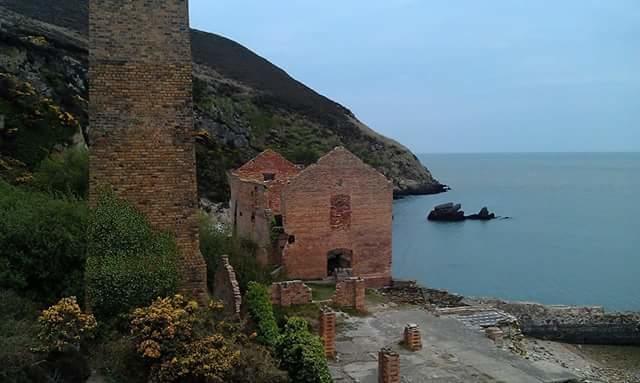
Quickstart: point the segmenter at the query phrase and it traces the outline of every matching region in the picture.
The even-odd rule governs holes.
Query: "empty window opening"
[[[327,264],[327,276],[333,276],[337,268],[338,269],[348,269],[352,268],[352,260],[353,254],[352,250],[346,249],[336,249],[329,252],[327,256],[328,259]]]
[[[276,215],[275,214],[274,219],[275,226],[280,227],[284,226],[283,225],[283,216],[281,215]]]
[[[265,181],[270,181],[275,180],[275,173],[263,173],[264,182]]]
[[[289,235],[288,239],[288,243],[291,244],[295,243],[295,235]]]

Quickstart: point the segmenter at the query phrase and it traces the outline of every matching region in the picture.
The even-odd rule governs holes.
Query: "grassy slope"
[[[320,95],[289,76],[284,71],[231,40],[209,33],[192,30],[192,41],[195,70],[194,92],[196,109],[196,128],[198,132],[198,177],[201,195],[213,200],[224,201],[227,197],[225,171],[241,164],[266,147],[277,149],[296,162],[311,162],[318,156],[338,145],[345,146],[392,179],[398,193],[429,193],[441,191],[441,186],[408,150],[397,143],[381,136],[359,122],[348,109]],[[30,22],[33,28],[29,30],[22,25],[19,31],[3,32],[0,56],[7,56],[8,48],[16,47],[28,56],[37,55],[45,65],[27,70],[12,71],[0,59],[0,71],[14,75],[21,80],[39,82],[56,91],[54,101],[60,103],[61,109],[73,114],[86,126],[86,105],[69,102],[63,105],[58,93],[64,94],[69,101],[77,96],[86,101],[86,40],[88,9],[86,0],[57,0],[54,5],[44,0],[0,0],[0,5],[42,21],[56,23],[57,27],[41,23]],[[68,56],[85,66],[80,81],[85,86],[64,89],[70,78],[54,79],[50,73],[61,73],[60,66],[68,66]],[[20,39],[28,35],[46,35],[51,41],[50,49],[44,53],[36,51],[33,46],[25,46]],[[61,39],[60,27],[67,28]],[[5,154],[0,141],[1,153]]]

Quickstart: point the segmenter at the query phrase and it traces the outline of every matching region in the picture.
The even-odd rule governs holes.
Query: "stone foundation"
[[[301,281],[299,280],[273,283],[270,289],[272,305],[287,307],[294,305],[298,305],[307,304],[312,302],[312,290]]]
[[[352,308],[362,312],[366,311],[365,299],[366,283],[363,278],[351,277],[337,283],[336,286],[336,292],[332,299],[333,302],[336,306],[346,308]]]
[[[490,304],[518,318],[523,333],[528,336],[550,340],[579,344],[626,345],[640,345],[640,313],[608,313],[601,307],[550,306],[534,303],[527,303],[494,301]]]

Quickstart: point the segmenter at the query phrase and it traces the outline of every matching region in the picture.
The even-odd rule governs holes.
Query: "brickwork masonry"
[[[365,299],[366,287],[366,281],[362,278],[356,277],[352,277],[343,280],[336,283],[336,291],[332,299],[333,303],[337,306],[343,308],[352,308],[358,311],[362,312],[366,311]]]
[[[90,51],[89,90],[90,148],[90,202],[95,203],[98,189],[109,186],[118,196],[129,201],[146,216],[155,228],[174,234],[181,254],[181,291],[203,302],[207,301],[206,265],[199,250],[195,154],[193,132],[192,71],[188,8],[187,0],[140,1],[111,0],[107,1],[91,1],[89,7],[89,47]]]
[[[312,290],[301,281],[299,280],[273,283],[270,289],[272,304],[277,306],[288,307],[294,305],[298,305],[307,304],[312,302]]]
[[[400,365],[399,354],[389,349],[384,348],[379,351],[378,356],[378,383],[400,383]]]

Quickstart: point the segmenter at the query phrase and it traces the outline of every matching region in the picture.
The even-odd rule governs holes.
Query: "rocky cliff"
[[[266,147],[275,148],[296,163],[311,163],[320,155],[339,145],[346,147],[394,181],[396,195],[437,193],[445,189],[408,149],[396,142],[378,134],[363,124],[346,108],[320,95],[289,76],[282,70],[235,42],[213,34],[192,30],[194,70],[195,134],[197,142],[198,181],[201,195],[215,201],[227,200],[226,170],[238,166]],[[88,0],[0,0],[0,117],[0,157],[0,177],[28,178],[28,171],[52,151],[83,142],[89,127],[87,123],[87,60]]]

